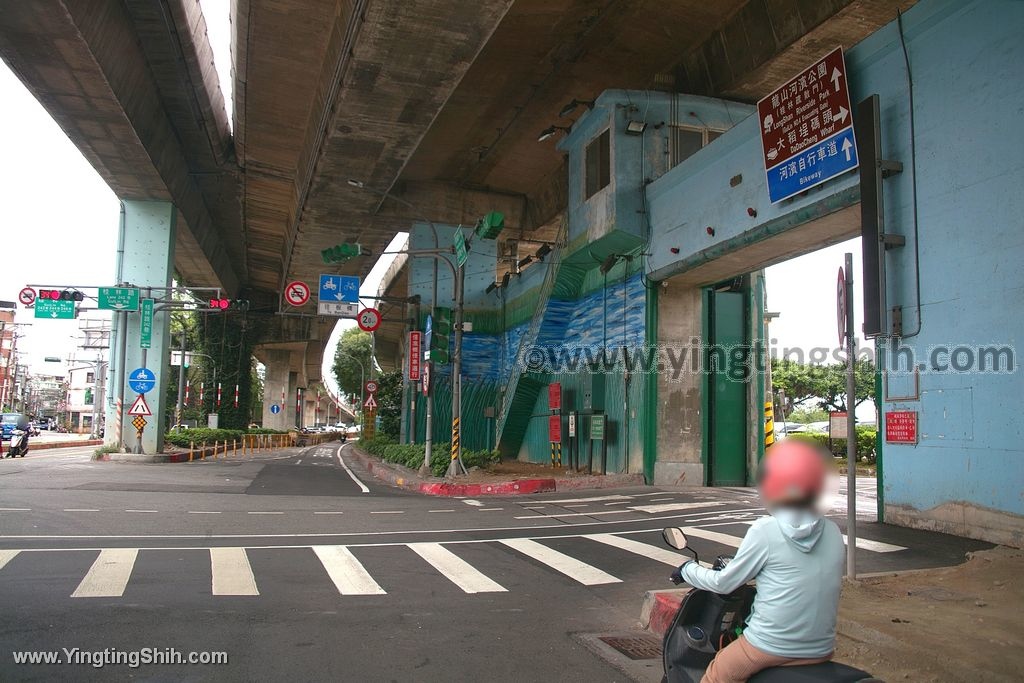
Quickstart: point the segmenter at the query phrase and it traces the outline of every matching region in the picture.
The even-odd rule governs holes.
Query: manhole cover
[[[660,639],[650,636],[610,637],[600,637],[601,641],[633,660],[662,658],[662,645]]]

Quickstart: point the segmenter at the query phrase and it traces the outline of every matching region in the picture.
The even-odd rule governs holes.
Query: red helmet
[[[823,492],[826,474],[826,466],[823,451],[813,444],[795,439],[787,439],[776,443],[767,451],[763,465],[760,486],[762,496],[766,503],[771,504],[805,502],[816,498]]]

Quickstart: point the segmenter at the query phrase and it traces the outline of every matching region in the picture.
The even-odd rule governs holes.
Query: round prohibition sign
[[[28,306],[34,303],[36,297],[36,293],[34,289],[26,287],[19,291],[19,300],[22,305]]]
[[[376,381],[370,380],[365,383],[365,389],[368,394],[372,394],[376,393],[378,389],[378,385]]]
[[[380,327],[382,320],[381,312],[374,308],[365,308],[359,314],[357,320],[358,327],[365,332],[372,332],[376,330]]]
[[[301,281],[292,281],[287,284],[285,291],[285,298],[291,306],[301,306],[306,304],[310,298],[310,289],[308,285]]]

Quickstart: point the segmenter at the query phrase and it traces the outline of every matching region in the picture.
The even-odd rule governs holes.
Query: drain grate
[[[652,636],[606,637],[602,636],[600,640],[633,660],[662,658],[662,645],[661,640]]]

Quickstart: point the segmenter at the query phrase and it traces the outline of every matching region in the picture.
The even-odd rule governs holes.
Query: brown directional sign
[[[851,108],[842,48],[836,48],[758,102],[758,112],[761,128],[765,169],[771,168],[852,125]]]

